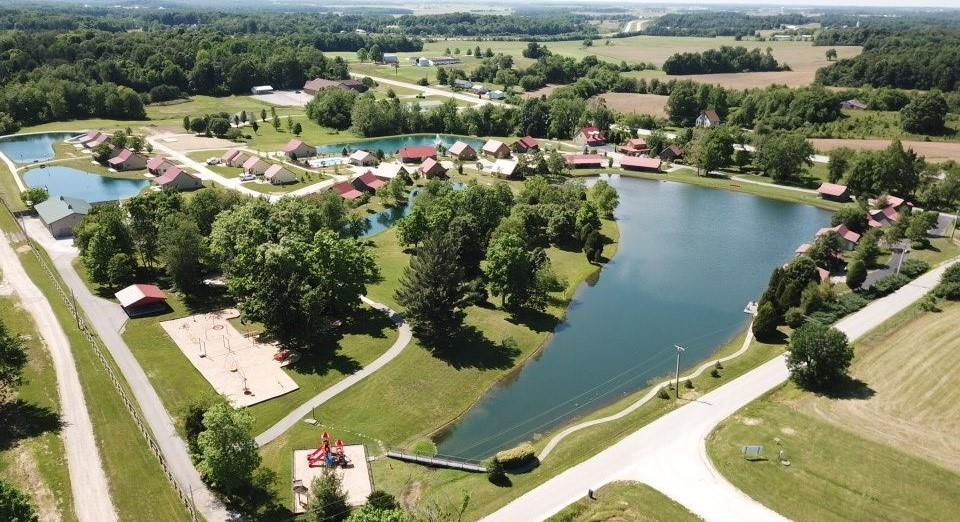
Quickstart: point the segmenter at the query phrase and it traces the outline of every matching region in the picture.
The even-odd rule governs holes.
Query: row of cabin
[[[279,164],[272,164],[265,161],[258,156],[254,155],[248,155],[237,149],[232,149],[225,152],[221,159],[222,163],[231,167],[243,169],[244,174],[263,177],[272,184],[278,185],[298,182],[297,176],[292,172]]]
[[[885,201],[881,207],[867,211],[868,226],[872,228],[884,228],[898,222],[901,218],[901,211],[904,206],[912,206],[912,204],[899,197],[893,196],[887,196]],[[842,248],[847,251],[854,250],[861,238],[860,234],[842,224],[837,226],[821,228],[815,235],[819,237],[832,233],[838,234],[841,240]],[[834,194],[846,194],[845,201],[849,201],[849,192],[846,186],[826,183],[827,187],[821,186],[820,194],[830,199],[836,200]],[[804,243],[797,248],[795,252],[798,255],[807,254],[812,247],[810,243]]]

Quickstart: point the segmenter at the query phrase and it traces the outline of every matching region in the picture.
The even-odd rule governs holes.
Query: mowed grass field
[[[951,520],[960,501],[960,452],[956,436],[960,422],[957,391],[960,379],[955,370],[959,359],[960,304],[945,305],[941,313],[923,313],[913,307],[890,320],[856,346],[856,357],[850,373],[860,383],[840,398],[812,395],[789,383],[754,402],[720,425],[708,440],[707,450],[720,472],[744,492],[787,517],[796,520]],[[746,462],[740,452],[745,444],[764,444],[768,460]],[[783,466],[777,458],[779,440],[791,465]]]
[[[925,157],[928,162],[941,162],[951,160],[960,161],[960,142],[946,142],[902,140],[904,148],[914,150],[917,154]],[[846,147],[856,150],[880,150],[888,147],[893,140],[887,139],[822,139],[816,138],[809,140],[817,151],[825,153],[837,148]]]
[[[624,113],[630,113],[649,114],[660,117],[667,117],[666,105],[669,97],[655,94],[617,93],[610,92],[598,96],[606,102],[608,107],[616,111]]]
[[[640,482],[623,481],[607,484],[595,492],[595,500],[584,497],[547,520],[551,522],[599,522],[603,521],[650,522],[667,520],[674,521],[696,521],[700,519],[682,506],[649,486]]]
[[[713,83],[739,89],[778,84],[796,86],[812,84],[816,70],[828,64],[824,54],[829,47],[814,47],[811,42],[789,41],[737,41],[732,37],[701,38],[688,37],[635,36],[630,38],[610,39],[608,46],[605,39],[596,39],[591,47],[584,47],[580,41],[549,42],[545,44],[553,53],[578,59],[592,55],[609,62],[652,63],[659,67],[673,54],[685,52],[700,52],[725,46],[742,46],[748,48],[770,49],[777,60],[790,66],[792,71],[680,76],[666,76],[660,70],[631,73],[639,77],[684,78],[704,83]],[[422,68],[408,65],[410,57],[443,55],[448,48],[452,51],[459,47],[463,63],[452,67],[470,70],[480,61],[474,57],[465,55],[466,50],[479,46],[483,52],[489,47],[493,52],[513,55],[515,67],[527,67],[534,61],[521,55],[528,42],[519,41],[438,40],[425,43],[423,52],[399,53],[401,65],[397,76],[410,82],[426,76],[432,84],[435,80],[435,68]],[[351,62],[351,70],[373,75],[391,73],[394,68],[358,63],[355,53],[329,53],[341,56]],[[836,46],[838,57],[842,59],[858,55],[863,50],[856,46]]]

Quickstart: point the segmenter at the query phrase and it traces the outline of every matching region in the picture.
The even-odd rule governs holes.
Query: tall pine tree
[[[435,347],[444,339],[456,333],[462,325],[465,315],[463,309],[466,305],[466,296],[463,270],[458,263],[458,253],[457,242],[450,239],[447,235],[434,232],[423,241],[400,279],[400,285],[395,294],[396,301],[405,308],[407,318],[411,324],[416,335],[427,344]]]

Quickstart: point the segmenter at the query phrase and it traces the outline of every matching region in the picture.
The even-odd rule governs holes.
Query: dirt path
[[[102,466],[91,421],[88,412],[70,344],[49,303],[41,292],[29,278],[10,244],[8,237],[4,234],[0,243],[0,265],[7,283],[20,298],[21,306],[30,313],[36,324],[39,333],[50,353],[54,363],[61,406],[63,426],[60,433],[64,440],[68,470],[77,518],[82,522],[107,522],[117,520],[117,515],[111,501],[107,478]]]

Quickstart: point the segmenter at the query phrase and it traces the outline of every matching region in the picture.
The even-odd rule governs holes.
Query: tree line
[[[801,14],[791,14],[764,16],[755,16],[743,12],[721,11],[707,11],[698,13],[668,13],[655,19],[645,27],[641,33],[654,36],[688,36],[705,37],[728,36],[744,36],[753,35],[756,31],[779,28],[781,24],[801,25],[808,22],[808,18]]]
[[[661,67],[665,73],[676,75],[729,73],[750,72],[775,71],[789,70],[789,66],[779,63],[772,55],[772,51],[769,47],[765,53],[758,48],[748,49],[744,47],[722,46],[718,49],[710,49],[699,53],[695,52],[677,53],[668,58]]]

